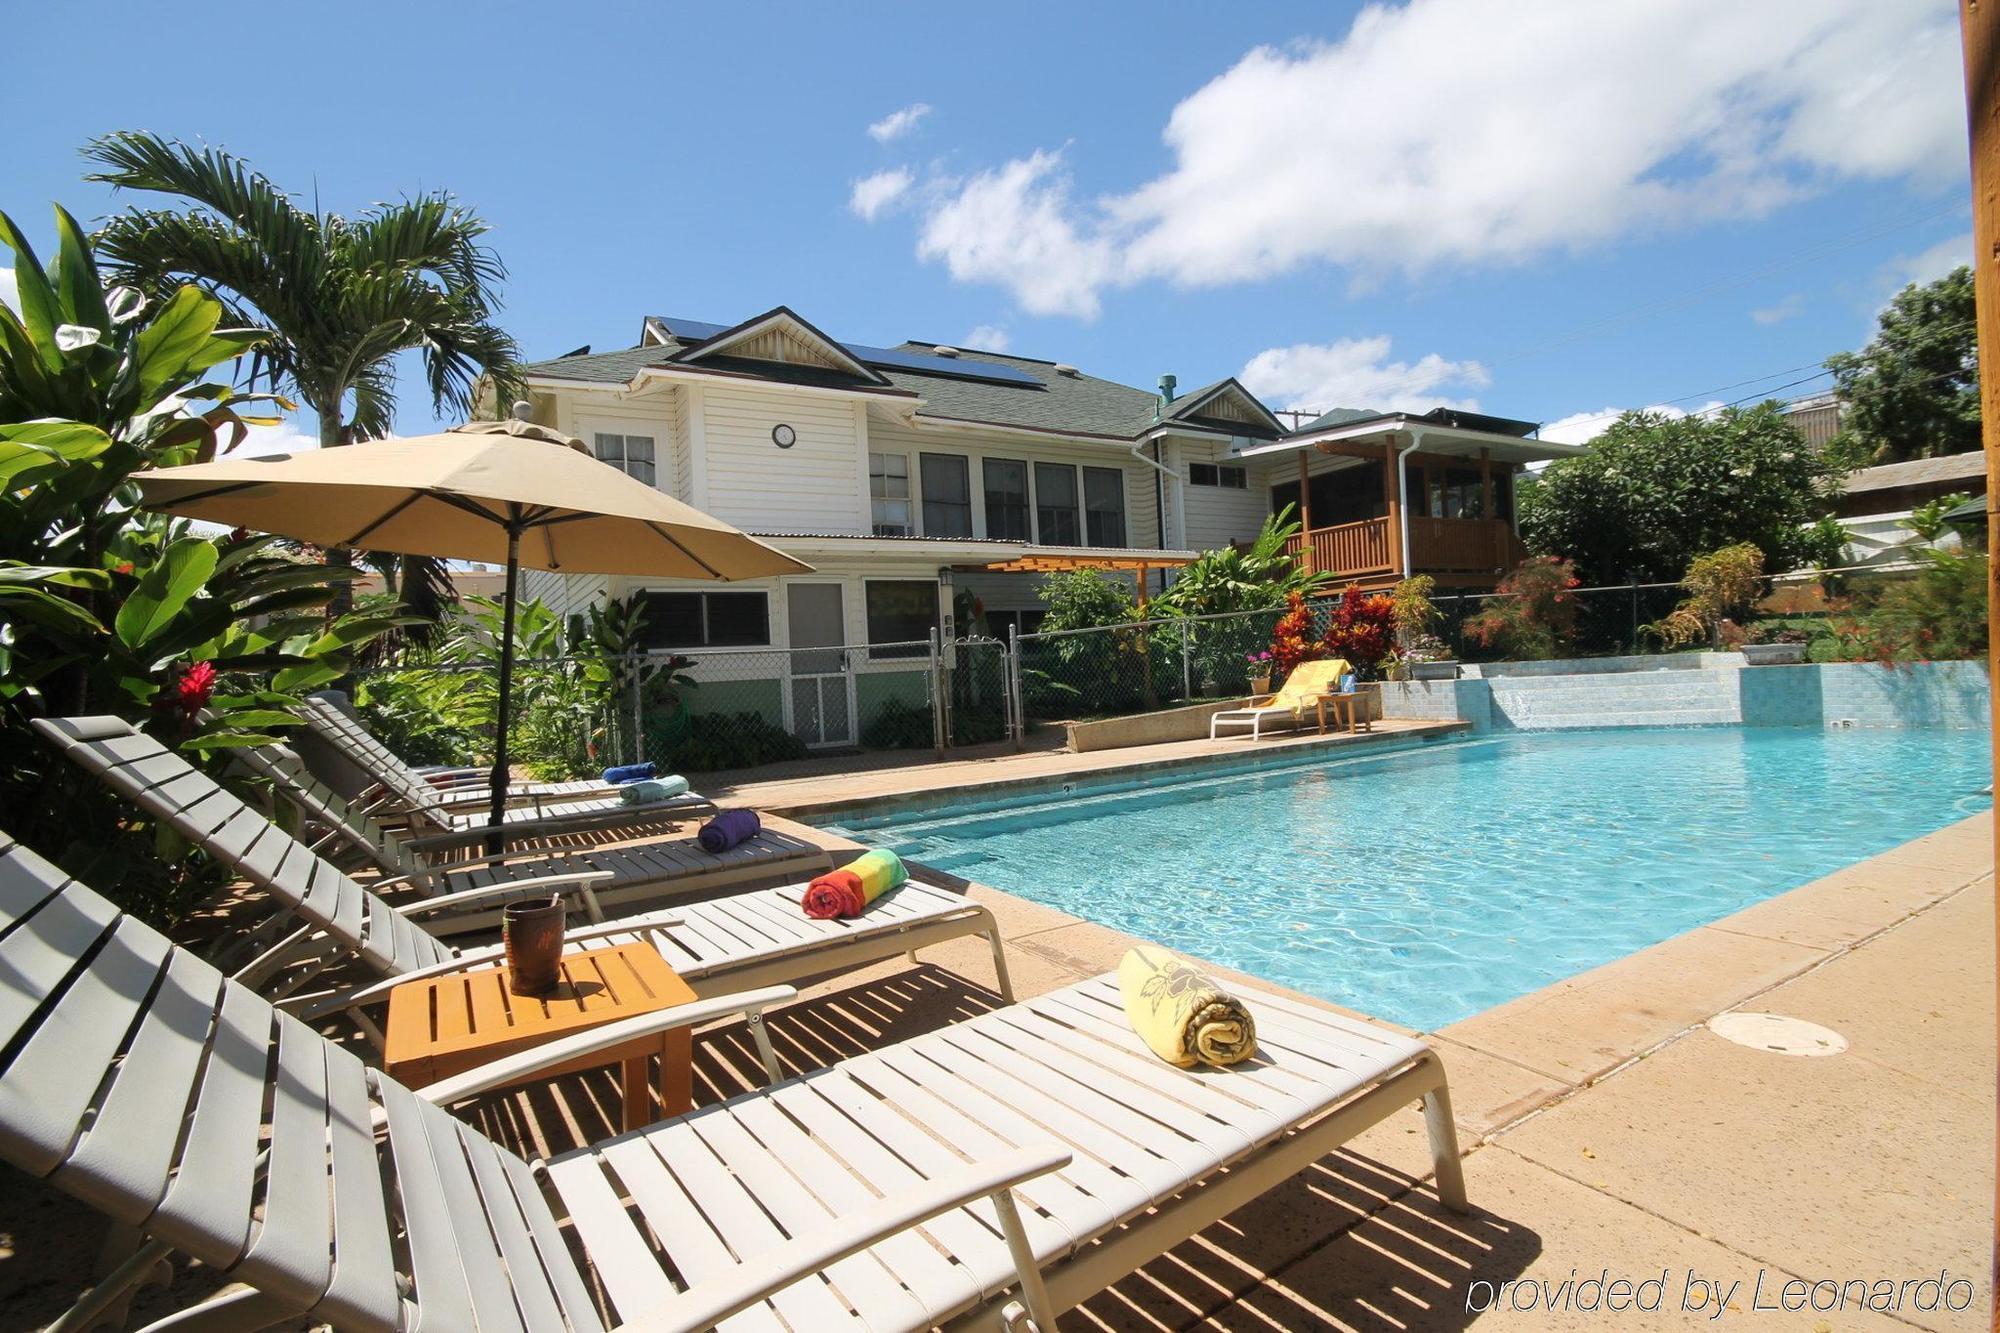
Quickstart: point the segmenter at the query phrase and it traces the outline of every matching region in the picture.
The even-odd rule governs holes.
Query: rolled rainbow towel
[[[710,854],[718,854],[742,843],[755,836],[761,830],[761,820],[756,811],[741,808],[721,811],[702,826],[697,835],[700,846]]]
[[[1182,1069],[1201,1063],[1225,1067],[1252,1057],[1257,1049],[1254,1020],[1248,1009],[1211,979],[1163,949],[1142,944],[1129,950],[1121,961],[1117,975],[1125,1010],[1133,1029],[1160,1058]]]
[[[687,793],[690,786],[684,777],[669,776],[662,778],[644,779],[622,785],[619,792],[620,802],[630,805],[648,804],[668,800]]]
[[[899,857],[892,851],[879,849],[868,852],[843,866],[818,877],[810,883],[802,899],[802,907],[808,916],[817,919],[856,918],[877,898],[906,882],[909,875]]]
[[[600,780],[606,785],[621,785],[657,777],[657,768],[651,761],[611,767],[603,770]]]

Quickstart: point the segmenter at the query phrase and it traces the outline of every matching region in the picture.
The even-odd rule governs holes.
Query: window
[[[927,580],[871,580],[865,580],[865,597],[867,632],[870,660],[928,656],[928,641],[933,630],[940,628],[938,583]],[[897,645],[878,648],[874,645]]]
[[[962,456],[924,453],[921,457],[923,508],[923,535],[927,537],[972,537],[968,460]]]
[[[1241,466],[1191,463],[1189,467],[1189,481],[1191,485],[1247,490],[1247,468]]]
[[[912,531],[908,462],[908,455],[870,452],[870,487],[873,534],[879,536],[910,536]]]
[[[991,540],[1031,541],[1027,464],[1021,460],[984,459],[982,467],[985,503],[986,537]]]
[[[1034,468],[1037,514],[1038,539],[1041,544],[1074,546],[1082,544],[1079,526],[1076,468],[1069,465],[1036,463]]]
[[[1087,544],[1093,547],[1122,547],[1126,545],[1124,475],[1121,469],[1086,467],[1082,471],[1085,503]]]
[[[647,435],[611,434],[599,432],[594,435],[594,452],[596,457],[618,468],[633,478],[650,486],[656,484],[654,437]]]
[[[770,641],[767,593],[760,592],[645,592],[644,611],[639,634],[646,649],[667,649],[767,645]]]
[[[1483,488],[1479,472],[1472,469],[1427,467],[1424,472],[1427,499],[1426,510],[1431,518],[1481,518]]]
[[[1316,529],[1382,517],[1386,512],[1383,467],[1369,463],[1315,474],[1311,478],[1311,526]],[[1298,486],[1295,481],[1276,484],[1271,488],[1272,512],[1277,513],[1286,505],[1293,506],[1293,519],[1300,519]],[[1418,484],[1414,473],[1411,486]]]
[[[1046,615],[1044,610],[987,610],[986,617],[988,631],[992,636],[1004,641],[1010,637],[1010,631],[1022,634],[1032,633],[1039,627]]]

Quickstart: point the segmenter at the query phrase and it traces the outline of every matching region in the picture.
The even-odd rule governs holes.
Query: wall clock
[[[791,425],[782,423],[773,427],[771,434],[772,441],[780,448],[788,449],[794,446],[797,437],[794,429]]]

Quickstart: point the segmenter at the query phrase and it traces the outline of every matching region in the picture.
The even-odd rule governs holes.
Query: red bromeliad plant
[[[1300,663],[1322,656],[1321,645],[1315,641],[1314,617],[1303,596],[1295,591],[1288,597],[1288,611],[1275,625],[1270,651],[1274,677],[1288,677]]]
[[[1329,625],[1323,638],[1323,656],[1344,658],[1360,673],[1372,673],[1388,655],[1394,640],[1395,622],[1395,600],[1384,594],[1363,594],[1357,584],[1351,584],[1332,605]]]

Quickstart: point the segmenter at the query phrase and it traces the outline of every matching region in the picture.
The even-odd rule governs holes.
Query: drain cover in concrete
[[[1707,1025],[1716,1035],[1749,1048],[1790,1056],[1819,1057],[1838,1055],[1848,1049],[1847,1039],[1832,1030],[1803,1020],[1777,1014],[1754,1012],[1732,1012],[1716,1016]]]

